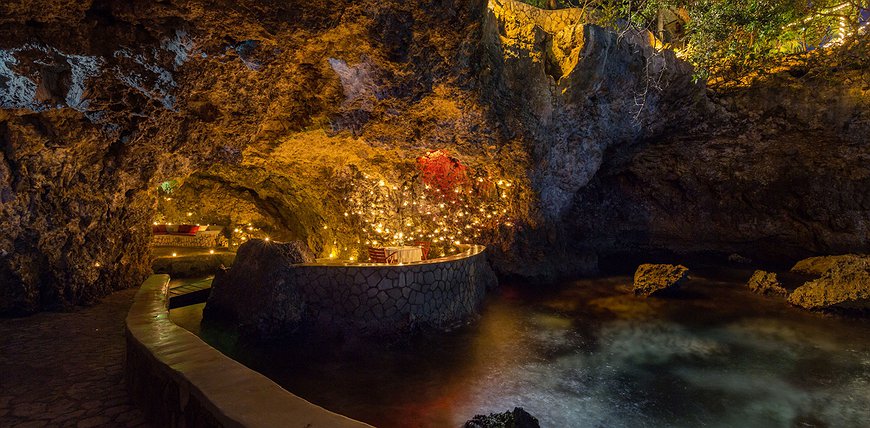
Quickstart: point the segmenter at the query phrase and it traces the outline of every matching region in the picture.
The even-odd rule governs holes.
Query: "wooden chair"
[[[395,262],[396,258],[396,254],[389,254],[388,256],[386,249],[381,247],[380,248],[368,247],[369,261],[371,263],[390,263]]]
[[[421,248],[422,254],[422,260],[428,260],[431,246],[431,243],[427,241],[418,241],[414,243],[416,244],[415,245]]]

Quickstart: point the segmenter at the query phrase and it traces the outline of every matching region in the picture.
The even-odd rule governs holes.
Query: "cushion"
[[[192,225],[179,225],[178,228],[177,233],[180,234],[188,235],[192,236],[196,235],[197,231],[199,230],[200,226]]]

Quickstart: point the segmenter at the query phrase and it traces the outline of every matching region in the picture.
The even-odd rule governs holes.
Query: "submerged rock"
[[[849,259],[841,259],[836,262],[818,279],[810,281],[799,287],[788,297],[789,303],[806,309],[817,310],[833,310],[840,309],[865,311],[870,309],[870,259],[857,257]],[[820,261],[813,266],[820,267],[822,261]]]
[[[647,297],[664,291],[679,285],[687,278],[689,269],[681,265],[659,264],[642,264],[637,269],[634,276],[634,291],[635,295],[642,295]]]
[[[741,264],[751,264],[752,260],[748,258],[736,253],[732,253],[728,258],[728,261],[732,263]]]
[[[791,272],[817,276],[821,276],[835,267],[850,265],[864,261],[870,261],[870,255],[848,254],[843,255],[823,256],[806,258],[798,262],[791,268]]]
[[[786,289],[782,287],[780,282],[778,281],[776,273],[759,270],[756,270],[747,284],[752,292],[764,295],[787,295],[788,293]]]
[[[502,413],[492,413],[488,415],[477,415],[473,418],[464,424],[464,428],[540,428],[538,420],[523,409],[515,406],[514,410]]]

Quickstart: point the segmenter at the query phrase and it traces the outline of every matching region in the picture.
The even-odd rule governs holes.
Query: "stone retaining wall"
[[[167,308],[169,275],[153,275],[145,282],[137,293],[126,320],[127,355],[125,373],[130,394],[136,404],[143,408],[145,414],[156,426],[185,427],[316,427],[359,428],[370,426],[316,406],[288,392],[264,376],[223,355],[193,334],[177,326],[170,321]]]
[[[278,279],[258,284],[215,280],[203,319],[228,318],[240,325],[242,332],[267,337],[291,331],[303,324],[312,324],[319,333],[330,331],[349,331],[355,334],[389,335],[419,328],[449,329],[475,315],[488,288],[494,287],[497,280],[486,259],[483,246],[469,246],[464,252],[453,256],[408,265],[358,264],[335,265],[311,264],[294,265],[281,270]]]
[[[487,286],[493,286],[494,276],[484,257],[483,247],[476,246],[459,255],[440,259],[436,262],[404,265],[345,266],[341,267],[308,265],[303,265],[294,270],[295,280],[306,299],[309,314],[319,326],[337,326],[363,332],[388,333],[413,327],[449,328],[475,314],[484,297]]]

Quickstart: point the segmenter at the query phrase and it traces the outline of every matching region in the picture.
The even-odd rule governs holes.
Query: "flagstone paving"
[[[123,366],[125,354],[124,321],[136,289],[118,291],[98,304],[67,313],[40,313],[29,317],[13,319],[0,319],[0,427],[138,427],[149,426],[143,418],[143,413],[130,402],[124,382]]]

